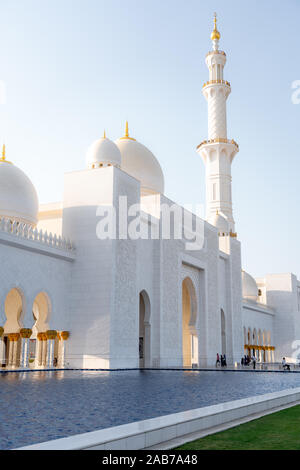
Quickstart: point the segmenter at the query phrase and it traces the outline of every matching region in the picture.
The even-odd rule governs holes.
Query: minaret
[[[208,219],[214,216],[217,212],[223,215],[228,221],[230,233],[235,236],[235,230],[232,209],[231,186],[231,164],[235,155],[239,149],[237,143],[233,140],[228,140],[227,135],[226,108],[226,101],[231,91],[230,83],[223,79],[223,71],[226,61],[226,55],[224,51],[219,50],[219,44],[220,34],[217,28],[216,13],[214,16],[214,27],[211,37],[213,46],[211,51],[206,55],[206,63],[209,70],[209,80],[203,86],[202,91],[208,103],[208,140],[203,141],[196,149],[203,159],[206,169],[206,218]]]

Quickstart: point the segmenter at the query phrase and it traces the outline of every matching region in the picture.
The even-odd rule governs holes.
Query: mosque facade
[[[220,34],[215,20],[212,36],[212,49],[206,56],[209,77],[201,89],[208,105],[208,137],[196,148],[206,168],[206,216],[205,220],[174,203],[164,193],[164,175],[157,159],[150,150],[130,136],[127,123],[124,136],[113,142],[104,135],[90,146],[87,152],[85,169],[65,174],[63,199],[60,203],[39,204],[37,192],[26,174],[7,159],[4,146],[0,166],[0,367],[9,369],[88,368],[113,369],[117,368],[206,367],[215,365],[217,353],[226,354],[227,364],[238,364],[244,354],[254,355],[263,363],[279,362],[284,355],[288,361],[298,362],[297,348],[300,337],[300,283],[294,273],[270,274],[256,280],[241,268],[241,243],[237,235],[232,207],[231,166],[239,151],[237,142],[227,135],[226,107],[231,85],[224,77],[226,54],[219,49]],[[198,227],[197,245],[190,242],[194,227]]]

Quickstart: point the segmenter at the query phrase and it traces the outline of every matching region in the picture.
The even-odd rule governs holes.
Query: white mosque
[[[224,79],[225,53],[219,49],[219,34],[215,18],[212,40],[212,50],[205,56],[210,78],[203,85],[202,92],[208,103],[208,137],[197,148],[206,168],[206,221],[200,220],[203,228],[203,246],[193,250],[187,250],[185,240],[171,236],[167,240],[162,233],[162,207],[181,208],[164,195],[164,177],[159,163],[150,150],[130,136],[127,124],[125,135],[113,142],[104,135],[89,147],[86,158],[86,169],[65,174],[63,201],[40,205],[35,188],[24,172],[7,160],[4,146],[0,162],[0,365],[3,369],[48,368],[101,368],[106,369],[148,367],[202,367],[215,365],[217,353],[226,353],[228,365],[238,363],[244,354],[254,354],[262,362],[280,361],[284,355],[290,361],[297,361],[297,351],[293,342],[300,338],[300,283],[294,274],[270,274],[256,280],[241,269],[241,244],[236,235],[231,198],[231,165],[239,149],[238,144],[227,136],[226,102],[231,90],[230,83]],[[139,205],[138,220],[141,231],[156,231],[156,237],[97,236],[100,210],[112,208],[119,212],[121,198],[126,196],[128,207]],[[193,223],[200,222],[193,213]]]

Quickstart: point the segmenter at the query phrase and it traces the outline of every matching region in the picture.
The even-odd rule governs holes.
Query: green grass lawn
[[[183,445],[177,449],[182,450],[300,450],[300,405],[298,405],[235,427],[231,429],[214,434]]]

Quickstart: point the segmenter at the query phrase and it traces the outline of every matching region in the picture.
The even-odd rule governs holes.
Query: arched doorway
[[[244,350],[244,354],[247,354],[247,348],[246,350],[247,340],[247,332],[246,327],[243,327],[243,340]]]
[[[195,326],[196,326],[197,312],[197,303],[196,292],[193,283],[189,277],[186,277],[182,283],[182,347],[183,367],[190,367],[194,364],[198,364],[198,337]]]
[[[269,362],[271,362],[271,363],[275,361],[274,352],[274,350],[270,349],[271,345],[271,333],[272,332],[268,331],[266,333],[266,343],[269,348],[268,350],[269,354]]]
[[[252,342],[252,332],[251,328],[248,328],[247,335],[247,350],[246,354],[249,356],[251,356],[251,351],[250,346]]]
[[[221,309],[221,353],[222,355],[226,354],[226,329],[225,318],[225,314],[223,309]]]
[[[142,368],[151,366],[151,334],[150,317],[151,309],[149,296],[145,290],[142,290],[139,295],[139,367]]]
[[[252,337],[251,328],[248,328],[247,338],[248,344],[249,345],[250,345],[252,341]]]
[[[4,326],[4,336],[3,334],[4,348],[3,361],[7,367],[11,367],[15,368],[19,366],[21,350],[21,342],[19,336],[19,332],[22,326],[22,315],[24,310],[23,305],[23,300],[24,296],[20,289],[16,288],[12,288],[8,293],[5,300],[5,305],[4,307],[6,319]]]
[[[48,295],[44,292],[41,292],[35,297],[32,309],[32,314],[33,322],[32,333],[31,337],[29,341],[29,367],[46,367],[47,359],[47,341],[45,333],[49,328],[49,321],[51,310],[51,303]]]
[[[256,353],[257,341],[257,331],[255,327],[253,330],[252,341],[252,345],[254,346],[252,350],[252,355],[256,357]]]
[[[259,328],[257,335],[258,345],[258,358],[259,362],[265,362],[265,350],[264,352],[263,347],[262,332]]]

